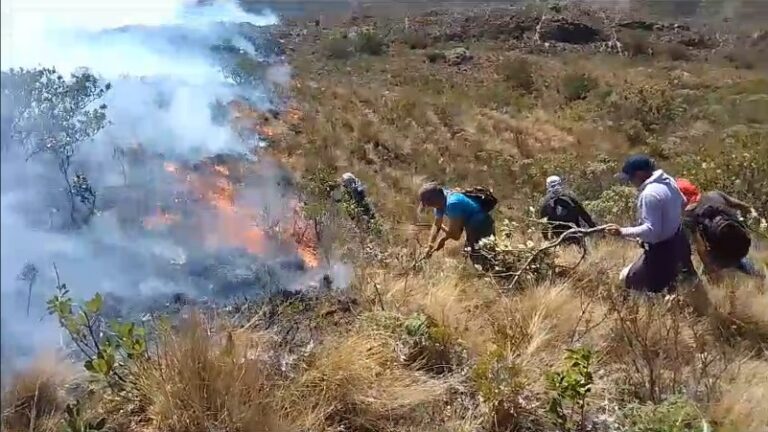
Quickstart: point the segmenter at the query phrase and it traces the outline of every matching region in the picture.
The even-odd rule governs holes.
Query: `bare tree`
[[[34,264],[30,263],[26,263],[17,277],[18,280],[28,283],[28,286],[27,317],[30,313],[31,299],[31,294],[33,286],[35,283],[39,272],[37,268]]]

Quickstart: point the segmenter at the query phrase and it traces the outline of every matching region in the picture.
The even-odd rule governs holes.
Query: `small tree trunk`
[[[62,175],[64,179],[67,189],[67,195],[69,200],[70,208],[70,220],[75,228],[78,224],[75,216],[76,214],[76,206],[75,197],[69,177],[69,171],[70,161],[69,157],[65,157],[59,161],[59,168]]]

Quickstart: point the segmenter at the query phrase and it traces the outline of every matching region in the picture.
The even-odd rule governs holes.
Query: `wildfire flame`
[[[267,138],[271,138],[275,136],[275,129],[269,126],[262,126],[258,127],[259,134]]]
[[[178,215],[160,211],[158,214],[150,216],[146,218],[142,221],[145,228],[150,229],[157,229],[171,225],[179,221],[182,218]]]
[[[276,236],[281,240],[295,243],[299,255],[307,267],[313,268],[320,265],[317,249],[317,239],[302,215],[300,203],[296,200],[292,201],[293,212],[282,220],[275,229],[264,229],[267,225],[260,211],[237,203],[235,186],[229,177],[230,169],[224,165],[212,164],[209,170],[192,171],[170,162],[166,162],[162,165],[166,171],[175,175],[184,182],[187,188],[196,196],[210,205],[215,214],[214,223],[201,231],[202,239],[206,246],[215,247],[241,247],[253,254],[261,254],[267,252],[271,235]],[[148,229],[156,229],[180,222],[181,216],[161,211],[157,214],[144,219],[143,224]]]

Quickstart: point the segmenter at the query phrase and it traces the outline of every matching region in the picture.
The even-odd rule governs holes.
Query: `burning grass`
[[[240,161],[232,166],[212,161],[204,161],[195,166],[183,166],[173,162],[165,161],[162,168],[174,177],[187,200],[204,203],[212,212],[211,217],[205,219],[204,223],[197,231],[203,245],[209,248],[241,248],[254,255],[265,255],[272,247],[275,242],[294,245],[296,252],[308,268],[316,268],[320,263],[317,248],[317,240],[313,230],[303,214],[301,202],[296,198],[286,199],[289,205],[278,214],[269,214],[268,209],[259,207],[242,199],[242,194],[247,191],[244,185],[254,168],[248,166],[248,162]],[[185,224],[184,216],[159,208],[156,213],[145,217],[142,222],[146,229],[170,228],[175,224]]]

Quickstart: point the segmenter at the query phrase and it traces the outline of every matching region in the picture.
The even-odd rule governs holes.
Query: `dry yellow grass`
[[[424,410],[441,406],[451,381],[439,381],[414,370],[408,369],[397,360],[394,342],[390,335],[366,332],[328,340],[317,352],[307,366],[307,370],[291,385],[287,397],[283,402],[288,405],[288,411],[298,419],[301,425],[309,430],[328,430],[335,424],[363,430],[399,430],[397,425],[425,424],[429,418],[423,414]]]
[[[30,365],[13,376],[9,383],[4,383],[4,391],[2,401],[2,420],[3,430],[27,432],[31,430],[43,432],[52,432],[58,430],[61,417],[67,401],[65,393],[65,386],[73,381],[76,375],[75,366],[54,354],[46,354],[41,356]]]
[[[230,331],[213,333],[199,318],[193,317],[176,332],[165,332],[160,335],[156,354],[149,359],[137,362],[131,376],[133,400],[138,406],[130,406],[119,400],[114,401],[113,410],[131,410],[124,413],[129,423],[123,426],[141,430],[174,432],[205,430],[212,428],[250,432],[276,432],[293,430],[282,419],[277,398],[278,383],[273,376],[263,348],[265,342],[255,333],[245,338],[236,336]]]

